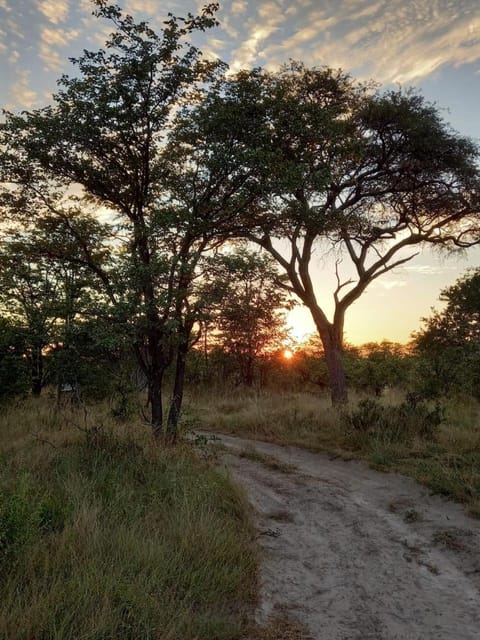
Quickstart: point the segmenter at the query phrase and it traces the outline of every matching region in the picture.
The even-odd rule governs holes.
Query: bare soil
[[[304,626],[314,640],[480,640],[480,522],[466,517],[461,506],[436,496],[410,478],[399,475],[375,472],[362,463],[334,459],[300,449],[241,439],[222,435],[221,439],[227,450],[222,456],[236,481],[243,486],[256,512],[259,542],[262,552],[260,604],[257,613],[257,622],[268,626],[268,621],[285,617]]]

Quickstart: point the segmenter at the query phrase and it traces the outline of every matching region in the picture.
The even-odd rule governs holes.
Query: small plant
[[[349,413],[344,414],[343,419],[347,426],[357,431],[365,432],[374,430],[380,426],[384,419],[385,410],[377,400],[367,399],[360,401],[356,410]]]
[[[12,487],[0,490],[0,566],[5,562],[11,562],[33,541],[52,532],[64,530],[67,506],[49,495],[43,496],[37,494],[29,476],[24,474]]]

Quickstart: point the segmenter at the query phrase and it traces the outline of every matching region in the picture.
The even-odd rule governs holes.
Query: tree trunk
[[[347,384],[343,360],[343,346],[333,339],[331,335],[326,339],[322,339],[329,376],[330,382],[331,399],[334,406],[348,404],[348,395]]]
[[[180,416],[183,399],[186,364],[186,360],[188,349],[188,339],[183,336],[177,347],[177,354],[173,394],[167,422],[167,426],[166,441],[171,444],[175,443],[177,435],[177,429]]]
[[[153,372],[152,370],[148,384],[149,399],[151,407],[151,425],[154,437],[158,438],[162,435],[163,427],[163,417],[162,394],[162,387],[163,371],[159,371]]]
[[[243,382],[247,387],[252,388],[254,384],[254,369],[255,359],[252,353],[248,352],[246,356],[244,368]]]
[[[324,351],[329,377],[332,404],[335,406],[340,406],[348,403],[348,393],[347,384],[343,360],[343,325],[342,318],[338,321],[338,325],[327,321],[311,309],[312,314],[323,345]]]
[[[43,386],[43,363],[42,346],[34,346],[32,350],[31,359],[31,379],[32,377],[31,386],[32,394],[37,397],[41,395],[41,393]]]

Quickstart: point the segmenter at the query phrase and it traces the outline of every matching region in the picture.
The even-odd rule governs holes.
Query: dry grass
[[[271,392],[259,393],[238,389],[233,391],[196,393],[192,392],[188,398],[186,411],[193,426],[200,426],[204,429],[237,435],[284,444],[309,447],[314,450],[321,450],[341,437],[340,421],[337,412],[333,409],[327,396],[317,396],[312,394],[290,393],[275,393]]]
[[[254,535],[244,497],[231,483],[226,475],[195,456],[187,445],[165,450],[153,445],[144,425],[118,424],[108,414],[108,407],[90,409],[86,419],[82,410],[68,408],[58,413],[47,399],[31,400],[2,412],[0,419],[0,638],[11,640],[201,640],[242,638],[248,625],[247,612],[255,595],[256,564],[253,543]]]
[[[246,390],[229,390],[228,393],[211,392],[207,394],[192,393],[188,402],[190,423],[207,430],[215,431],[288,445],[300,446],[316,451],[323,451],[348,459],[353,458],[364,459],[374,468],[385,471],[394,470],[410,475],[426,485],[434,492],[453,498],[466,504],[470,515],[480,517],[480,405],[471,398],[451,400],[443,405],[444,422],[427,430],[420,409],[405,417],[394,410],[386,413],[387,423],[380,428],[355,428],[349,418],[332,408],[328,396],[303,393],[256,393]],[[398,391],[390,390],[382,400],[382,405],[388,408],[397,406],[405,399]],[[352,397],[349,412],[356,412],[360,398]],[[433,406],[425,411],[435,411]]]

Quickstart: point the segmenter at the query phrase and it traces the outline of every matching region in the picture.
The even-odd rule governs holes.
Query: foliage
[[[225,191],[226,172],[211,176],[197,170],[196,154],[208,151],[189,146],[187,139],[173,136],[173,122],[183,104],[194,104],[222,66],[218,61],[209,61],[188,41],[193,33],[215,26],[216,3],[206,5],[197,17],[190,14],[185,18],[170,16],[159,35],[144,22],[137,23],[116,6],[96,0],[96,15],[112,22],[115,28],[103,50],[86,52],[72,61],[76,69],[73,76],[62,75],[52,106],[19,115],[8,114],[4,132],[3,173],[8,183],[17,185],[2,198],[11,215],[25,217],[25,206],[43,200],[37,219],[53,233],[63,229],[78,248],[72,260],[93,272],[116,313],[132,328],[131,345],[148,385],[154,433],[161,433],[163,416],[162,393],[164,372],[177,354],[177,376],[174,394],[174,414],[171,426],[175,429],[182,393],[183,365],[197,311],[192,288],[203,253],[218,244],[223,236],[222,221],[229,218],[228,203],[232,189]],[[103,205],[112,211],[107,223],[98,225],[90,205]],[[84,199],[68,197],[68,187],[82,185]],[[116,255],[111,263],[105,253],[113,248]],[[55,194],[51,188],[52,182],[59,186]],[[96,233],[92,243],[92,226]]]
[[[323,344],[334,401],[346,401],[345,372],[342,365],[343,329],[346,311],[376,278],[413,258],[421,243],[452,247],[467,247],[478,241],[478,150],[473,142],[456,134],[441,118],[438,109],[413,92],[396,91],[378,92],[369,86],[355,82],[345,73],[327,68],[307,68],[300,63],[292,63],[275,72],[259,69],[243,71],[227,80],[209,96],[198,115],[211,139],[212,155],[227,146],[236,157],[239,166],[248,167],[258,177],[254,189],[259,196],[238,219],[241,232],[269,252],[281,267],[290,289],[310,310]],[[313,282],[311,270],[313,251],[337,254],[333,319],[327,316],[323,303],[327,293]]]
[[[344,351],[345,368],[350,385],[354,388],[378,396],[388,387],[399,388],[407,388],[411,377],[412,361],[404,346],[387,341],[379,343],[366,343],[357,348],[348,346]]]
[[[468,272],[453,285],[443,290],[439,299],[446,304],[442,311],[434,311],[431,317],[423,319],[424,327],[414,335],[413,345],[418,358],[418,386],[427,395],[441,395],[461,392],[480,397],[480,268]]]
[[[368,398],[360,401],[356,409],[345,413],[343,417],[346,427],[357,431],[366,432],[375,437],[386,436],[393,441],[408,442],[415,436],[428,439],[434,438],[439,426],[444,420],[443,412],[438,404],[432,408],[417,399],[415,395],[409,394],[404,402],[396,406],[384,405],[375,400]]]
[[[279,288],[279,278],[276,266],[272,259],[266,256],[243,249],[238,249],[234,252],[216,255],[212,266],[214,280],[209,287],[217,298],[214,314],[209,321],[211,336],[213,328],[213,338],[227,356],[231,356],[240,381],[249,386],[254,383],[255,366],[260,356],[280,348],[288,337],[285,325],[285,310],[291,307],[288,295]]]
[[[25,341],[25,336],[23,330],[11,321],[0,317],[0,403],[8,402],[20,395],[26,393],[29,387],[29,373],[25,359],[23,357],[26,348]]]

